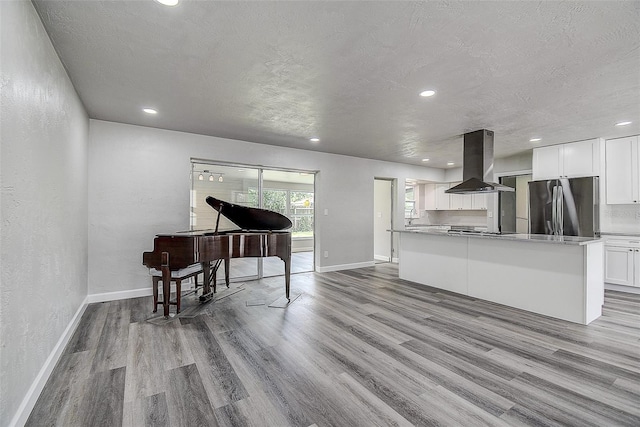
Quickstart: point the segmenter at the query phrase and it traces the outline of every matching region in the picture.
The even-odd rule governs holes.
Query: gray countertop
[[[601,232],[601,235],[606,236],[613,236],[632,237],[640,237],[640,232]]]
[[[425,227],[421,229],[389,230],[393,232],[445,236],[455,238],[463,237],[474,238],[495,239],[499,240],[546,243],[573,245],[584,245],[594,243],[602,242],[601,238],[568,236],[559,236],[535,234],[501,234],[479,233],[471,233],[449,232],[445,230],[433,230]]]

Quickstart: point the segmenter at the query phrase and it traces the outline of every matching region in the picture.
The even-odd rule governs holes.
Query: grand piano
[[[229,287],[229,270],[230,258],[278,256],[285,264],[285,287],[286,297],[290,302],[291,234],[288,230],[292,225],[291,221],[283,215],[269,210],[236,205],[210,196],[205,201],[218,213],[215,230],[189,231],[155,235],[153,252],[143,252],[143,265],[162,271],[163,297],[162,303],[165,317],[169,316],[169,303],[171,272],[180,270],[200,262],[204,275],[204,281],[199,299],[203,302],[210,300],[216,291],[216,273],[223,261],[225,265],[225,283]],[[217,231],[221,213],[241,229],[231,231]]]

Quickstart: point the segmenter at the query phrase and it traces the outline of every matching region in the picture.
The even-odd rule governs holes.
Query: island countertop
[[[588,244],[602,242],[601,238],[595,237],[562,236],[535,234],[498,234],[483,232],[453,232],[446,230],[436,230],[428,228],[421,228],[415,227],[402,230],[394,229],[387,231],[402,233],[422,234],[444,236],[448,236],[453,238],[460,237],[478,238],[528,242],[547,243],[569,245],[586,245]]]

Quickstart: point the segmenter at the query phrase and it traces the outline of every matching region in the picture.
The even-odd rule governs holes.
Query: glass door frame
[[[265,170],[297,173],[305,173],[313,176],[313,184],[314,200],[316,192],[316,176],[319,170],[312,170],[276,167],[272,167],[261,165],[254,165],[231,162],[217,161],[209,159],[195,158],[190,158],[190,191],[193,190],[194,170],[194,164],[200,164],[213,166],[232,167],[243,169],[254,169],[258,171],[258,207],[263,208],[263,173]],[[257,275],[243,276],[230,279],[230,281],[235,282],[246,280],[256,280],[264,277],[263,257],[256,257],[257,261]],[[315,271],[316,265],[315,259],[316,245],[316,224],[315,220],[317,213],[316,205],[314,201],[313,213],[313,243],[314,251],[312,271]]]

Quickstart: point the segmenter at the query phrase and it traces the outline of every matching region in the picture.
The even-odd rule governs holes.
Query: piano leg
[[[230,258],[226,258],[224,259],[225,271],[225,283],[227,288],[229,288],[230,283],[229,279],[230,263]]]
[[[203,288],[203,294],[199,298],[200,302],[205,302],[209,300],[213,297],[213,293],[211,290],[212,271],[210,262],[202,262],[202,268],[204,273]],[[215,275],[214,273],[213,278],[214,282],[215,280]],[[215,290],[215,282],[214,283],[214,292]]]
[[[290,278],[291,264],[291,260],[290,257],[287,261],[287,259],[283,260],[285,264],[285,277],[286,297],[289,303],[290,301]]]
[[[169,266],[169,256],[168,252],[162,252],[161,257],[161,265],[163,288],[163,313],[165,318],[169,318],[170,285],[171,283],[171,274]]]

